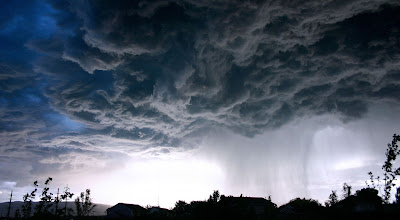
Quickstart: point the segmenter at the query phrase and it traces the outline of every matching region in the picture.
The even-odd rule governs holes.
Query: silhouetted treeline
[[[372,172],[368,173],[369,179],[366,183],[366,187],[353,193],[351,185],[344,183],[341,197],[334,189],[329,196],[324,206],[316,200],[303,198],[296,198],[279,207],[268,198],[246,197],[242,196],[238,197],[221,195],[217,189],[210,195],[208,200],[187,202],[181,201],[176,202],[175,207],[171,210],[158,207],[142,207],[138,205],[121,203],[107,209],[107,216],[93,216],[93,210],[95,206],[91,201],[90,189],[88,189],[75,199],[75,212],[66,206],[68,199],[71,200],[73,195],[67,186],[61,195],[56,196],[49,192],[49,184],[53,179],[47,178],[38,203],[34,208],[31,201],[36,197],[38,186],[37,180],[34,184],[34,190],[24,195],[22,208],[17,210],[11,218],[20,219],[144,219],[156,220],[161,219],[173,220],[228,219],[244,219],[248,220],[269,219],[349,219],[398,219],[400,215],[400,187],[397,188],[394,201],[390,201],[392,189],[396,187],[396,177],[400,175],[400,168],[393,167],[395,161],[400,152],[398,145],[400,141],[400,136],[395,134],[392,141],[385,152],[386,159],[382,167],[383,171],[383,179],[379,176],[374,176]]]
[[[16,209],[14,213],[10,213],[12,203],[10,198],[7,215],[4,219],[73,219],[72,217],[78,219],[87,217],[93,215],[93,209],[97,206],[91,202],[90,189],[86,189],[86,192],[81,192],[79,196],[76,197],[74,202],[75,210],[67,206],[69,200],[71,201],[74,194],[70,192],[68,185],[60,195],[59,189],[56,195],[50,192],[50,188],[49,186],[53,179],[49,176],[44,183],[43,189],[39,195],[37,195],[39,186],[38,181],[33,182],[34,189],[30,192],[25,194],[23,197],[23,202],[20,208]],[[38,198],[39,202],[34,202],[36,198]]]
[[[219,195],[219,191],[214,191],[208,200],[202,201],[193,201],[189,203],[182,201],[176,202],[175,207],[171,210],[164,209],[157,212],[150,212],[151,209],[162,209],[158,207],[144,208],[137,205],[119,203],[107,210],[108,219],[140,219],[144,220],[148,219],[189,220],[212,219],[248,219],[252,220],[265,219],[330,219],[375,219],[394,218],[400,216],[400,205],[399,201],[389,204],[384,203],[382,198],[378,194],[378,190],[371,188],[365,188],[358,191],[354,194],[351,193],[332,204],[324,206],[314,199],[297,198],[279,207],[269,199],[253,197],[246,197],[242,196],[238,197]]]

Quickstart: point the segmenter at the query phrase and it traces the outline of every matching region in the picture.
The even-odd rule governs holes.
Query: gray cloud
[[[143,2],[119,2],[119,4],[104,1],[102,2],[87,2],[75,1],[71,4],[74,11],[82,19],[83,23],[82,29],[85,31],[83,38],[88,45],[99,48],[104,51],[119,54],[124,54],[124,53],[136,55],[145,54],[157,54],[165,51],[175,43],[179,34],[186,35],[188,30],[193,30],[191,18],[185,14],[184,8],[180,5],[176,3],[154,2],[150,4]]]
[[[399,104],[400,84],[400,47],[399,40],[400,4],[396,1],[271,1],[265,2],[233,1],[78,1],[49,3],[52,11],[45,19],[54,19],[54,30],[20,40],[23,61],[0,62],[1,94],[8,94],[0,99],[1,157],[13,156],[25,161],[40,161],[40,168],[33,168],[32,173],[54,166],[61,170],[63,166],[83,167],[91,165],[79,162],[97,163],[129,155],[165,155],[179,147],[196,148],[210,129],[227,129],[248,137],[281,127],[300,117],[331,114],[345,121],[363,118],[368,113],[370,105],[384,103]],[[43,152],[49,152],[49,157],[38,156]],[[0,22],[1,29],[8,22]],[[107,153],[117,154],[108,158]]]
[[[137,139],[133,134],[142,129],[159,144],[169,144],[185,136],[198,132],[205,127],[222,126],[250,136],[269,128],[278,127],[299,116],[329,113],[336,114],[346,120],[362,117],[368,110],[368,105],[381,99],[398,103],[398,98],[394,95],[398,89],[398,43],[395,39],[398,35],[398,2],[364,1],[287,3],[280,1],[265,3],[240,3],[234,4],[222,2],[198,3],[187,1],[176,3],[134,3],[112,4],[101,2],[79,2],[71,3],[70,8],[82,22],[74,37],[64,39],[64,46],[52,62],[55,68],[62,63],[65,67],[60,71],[73,75],[77,74],[65,70],[67,66],[75,66],[62,60],[72,61],[94,76],[84,76],[84,73],[64,81],[47,94],[56,109],[93,126],[111,127],[116,136]],[[43,63],[37,62],[37,71],[50,72],[57,75],[60,70],[44,67]],[[101,73],[95,70],[108,70],[113,71]]]

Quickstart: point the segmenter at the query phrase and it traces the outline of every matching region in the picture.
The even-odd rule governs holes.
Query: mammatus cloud
[[[1,50],[0,55],[0,136],[2,140],[0,151],[0,162],[9,165],[14,157],[19,163],[36,164],[31,169],[20,171],[26,173],[45,172],[47,166],[63,171],[67,165],[76,170],[98,164],[106,168],[116,158],[124,158],[128,155],[150,155],[162,157],[172,152],[179,153],[200,146],[210,131],[224,129],[246,137],[253,137],[280,128],[297,119],[323,115],[332,115],[346,122],[364,118],[371,106],[390,103],[384,106],[398,105],[400,90],[400,45],[399,41],[400,7],[399,1],[357,0],[340,2],[334,1],[267,1],[263,2],[231,1],[183,1],[32,1],[24,8],[11,4],[7,4],[7,16],[1,16],[0,29]],[[8,172],[7,178],[17,178]],[[13,15],[8,13],[18,8]]]

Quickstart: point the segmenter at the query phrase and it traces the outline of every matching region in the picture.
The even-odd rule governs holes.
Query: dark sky
[[[5,202],[11,189],[22,195],[34,180],[54,176],[54,188],[69,184],[77,190],[92,187],[95,200],[110,204],[121,201],[149,204],[162,194],[165,206],[170,206],[178,199],[203,199],[215,189],[227,194],[242,194],[265,197],[272,194],[279,204],[297,196],[312,196],[322,200],[345,181],[361,187],[366,179],[368,170],[379,170],[385,147],[394,133],[399,133],[400,71],[400,2],[395,0],[277,1],[188,0],[172,1],[34,1],[0,1],[0,200]],[[132,189],[127,182],[149,192],[157,191],[149,198]],[[122,192],[108,189],[114,183]],[[131,197],[123,197],[129,190]]]

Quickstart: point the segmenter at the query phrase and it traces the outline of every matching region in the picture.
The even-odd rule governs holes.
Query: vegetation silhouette
[[[388,147],[385,153],[386,159],[382,166],[382,170],[384,171],[382,180],[384,184],[383,188],[384,188],[382,196],[385,203],[388,204],[390,203],[392,188],[396,187],[395,181],[397,180],[396,177],[400,175],[400,167],[394,169],[393,164],[396,160],[397,156],[400,154],[400,150],[397,143],[400,141],[400,135],[393,134],[392,142],[387,144]],[[381,186],[380,185],[381,180],[380,176],[374,177],[373,173],[369,171],[368,175],[370,176],[369,184],[367,181],[366,183],[368,188],[377,188],[380,190]],[[375,179],[378,182],[375,185]],[[397,193],[399,190],[397,187]]]
[[[28,193],[23,196],[23,203],[24,201],[22,208],[22,214],[23,218],[30,218],[32,213],[32,200],[34,200],[36,195],[38,185],[38,181],[36,181],[33,183],[34,189],[32,192]]]
[[[40,197],[40,201],[35,207],[34,216],[39,218],[43,218],[47,216],[51,216],[52,214],[50,210],[50,209],[53,205],[54,200],[53,198],[53,194],[51,193],[49,193],[49,185],[53,178],[49,177],[48,178],[44,183],[45,185],[43,189]]]
[[[83,192],[81,192],[80,196],[75,199],[75,201],[76,213],[78,217],[86,216],[90,216],[89,215],[95,207],[96,205],[92,203],[90,196],[90,189],[86,189],[85,193]]]
[[[351,186],[346,183],[344,183],[342,188],[343,194],[343,199],[345,199],[349,197],[350,195],[351,197],[352,191],[351,193],[352,187],[353,186]]]
[[[37,191],[39,186],[38,181],[34,181],[33,185],[34,187],[33,191],[24,195],[23,198],[23,203],[21,209],[16,209],[14,213],[13,219],[71,219],[72,216],[76,216],[78,220],[83,218],[81,217],[89,216],[96,205],[92,203],[90,193],[90,189],[86,189],[86,192],[81,192],[80,196],[75,199],[76,215],[72,209],[67,207],[67,203],[68,199],[72,199],[74,194],[70,192],[70,188],[67,186],[61,196],[57,193],[56,197],[50,192],[50,188],[49,186],[53,179],[49,176],[44,183],[44,186],[41,193],[39,197],[39,202],[36,202],[33,206],[33,202],[36,198]],[[65,201],[65,209],[58,209],[58,204],[63,201]]]
[[[325,204],[326,207],[331,207],[338,203],[338,199],[337,192],[334,190],[332,190],[332,192],[329,196],[329,200],[326,201]]]
[[[400,217],[400,187],[396,188],[395,200],[391,201],[392,190],[396,185],[396,178],[400,173],[400,168],[392,168],[400,152],[398,144],[400,136],[395,134],[385,153],[386,157],[383,167],[383,178],[376,176],[371,172],[368,173],[369,180],[365,181],[366,187],[353,193],[351,184],[343,183],[341,200],[336,190],[332,190],[324,206],[314,199],[296,198],[279,207],[272,201],[270,195],[268,198],[239,196],[239,197],[221,195],[218,190],[214,190],[207,200],[187,202],[179,200],[171,210],[148,206],[144,208],[138,205],[120,203],[106,210],[108,216],[93,216],[93,210],[96,205],[92,203],[91,193],[90,189],[80,193],[75,199],[75,211],[67,207],[67,201],[72,200],[74,195],[67,186],[61,196],[57,189],[57,196],[52,195],[49,186],[53,178],[49,177],[44,183],[44,186],[35,206],[31,203],[35,200],[39,185],[37,180],[33,183],[34,189],[23,196],[23,203],[21,210],[17,209],[14,214],[13,219],[165,219],[176,220],[187,219],[191,220],[204,219],[328,219],[394,219]],[[58,207],[61,202],[65,203],[64,209]]]

